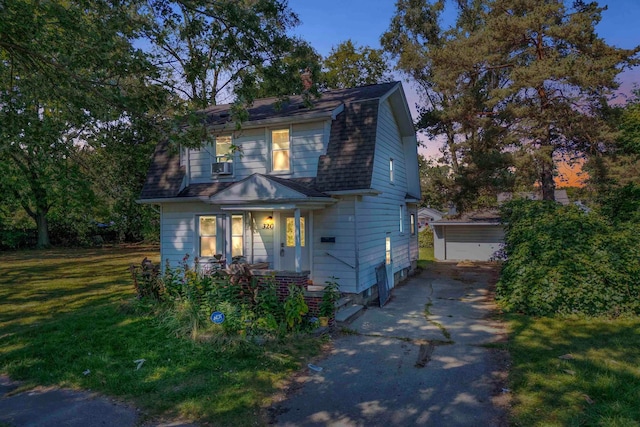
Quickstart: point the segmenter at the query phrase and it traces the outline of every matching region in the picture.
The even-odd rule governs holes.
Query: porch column
[[[301,270],[301,258],[302,254],[301,243],[301,232],[300,209],[296,208],[294,212],[295,230],[295,271],[299,273]]]

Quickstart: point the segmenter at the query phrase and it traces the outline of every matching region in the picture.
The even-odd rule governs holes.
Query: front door
[[[295,271],[295,219],[293,213],[281,214],[281,222],[280,249],[279,253],[280,259],[280,266],[281,270],[290,271]],[[308,234],[308,222],[305,215],[301,215],[300,219],[301,259],[301,270],[309,270],[309,243],[307,240]]]

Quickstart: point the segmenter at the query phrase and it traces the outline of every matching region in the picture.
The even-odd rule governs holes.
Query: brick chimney
[[[302,74],[301,73],[301,78],[304,89],[306,91],[310,90],[313,84],[311,71],[309,67],[308,66]]]

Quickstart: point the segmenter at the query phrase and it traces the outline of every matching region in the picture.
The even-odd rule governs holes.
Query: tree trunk
[[[46,210],[43,210],[39,207],[36,212],[35,221],[36,219],[38,237],[37,244],[37,248],[41,249],[43,248],[47,248],[51,246],[49,236],[48,223],[46,214],[47,214]]]
[[[542,161],[540,176],[540,181],[542,193],[542,200],[555,201],[555,191],[554,170],[554,166],[553,157],[549,155],[549,158],[545,155]]]

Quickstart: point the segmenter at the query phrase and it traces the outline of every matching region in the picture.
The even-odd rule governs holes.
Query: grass
[[[605,320],[601,319],[575,320],[543,318],[537,319],[524,316],[510,316],[508,320],[512,330],[508,346],[512,361],[510,376],[510,385],[513,395],[512,426],[640,426],[640,335],[640,319],[627,319]]]
[[[428,267],[432,263],[435,261],[434,254],[434,247],[426,248],[419,248],[419,252],[418,267],[424,269]]]
[[[17,380],[25,381],[23,389],[38,385],[51,385],[96,391],[126,400],[139,406],[149,416],[177,417],[222,425],[254,425],[264,423],[263,408],[269,405],[271,397],[300,366],[320,351],[320,340],[303,337],[263,346],[252,345],[240,340],[221,340],[210,342],[197,342],[175,336],[162,322],[138,309],[127,267],[132,263],[138,263],[146,256],[157,262],[157,249],[98,249],[31,251],[1,254],[0,275],[0,371]],[[134,361],[145,359],[139,370]]]

